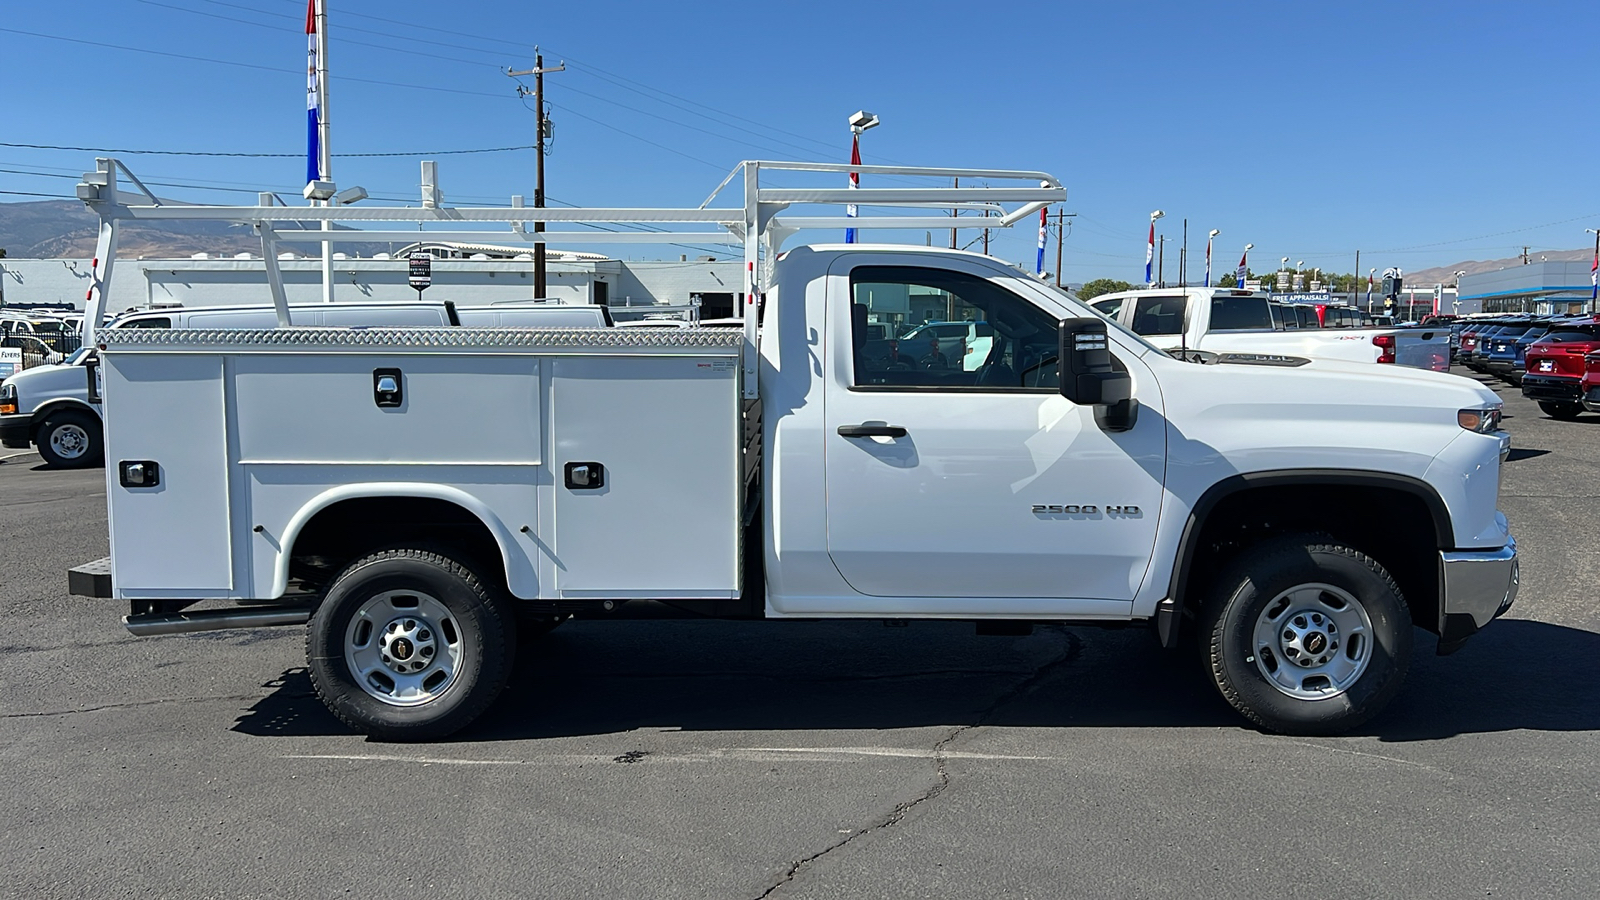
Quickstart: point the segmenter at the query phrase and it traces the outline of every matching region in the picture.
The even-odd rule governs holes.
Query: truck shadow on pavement
[[[869,730],[974,724],[1032,727],[1249,728],[1206,682],[1192,654],[1165,651],[1140,627],[1113,631],[1042,626],[1030,637],[977,637],[970,624],[924,622],[889,630],[875,622],[761,623],[699,622],[572,623],[523,648],[507,693],[481,719],[453,739],[467,741],[501,741],[612,734],[644,728],[707,731]],[[1436,657],[1433,638],[1418,630],[1412,671],[1401,693],[1383,714],[1354,733],[1397,743],[1510,730],[1585,731],[1600,729],[1600,698],[1588,686],[1600,648],[1600,633],[1513,618],[1497,622],[1452,657]],[[352,734],[317,701],[304,668],[295,668],[265,686],[272,691],[243,713],[233,730],[256,736],[339,736]]]

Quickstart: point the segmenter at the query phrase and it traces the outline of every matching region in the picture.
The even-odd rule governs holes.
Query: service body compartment
[[[295,541],[318,514],[347,501],[391,497],[449,501],[482,521],[498,544],[512,594],[529,599],[729,598],[738,596],[742,494],[738,335],[719,330],[669,332],[507,329],[293,329],[252,331],[105,331],[106,423],[113,591],[121,599],[276,599],[286,591]],[[161,482],[148,488],[123,486],[117,465],[124,460],[156,462]]]

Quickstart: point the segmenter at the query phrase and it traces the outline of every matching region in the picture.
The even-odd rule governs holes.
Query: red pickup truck
[[[1588,355],[1600,350],[1600,323],[1582,321],[1562,324],[1527,346],[1525,354],[1525,375],[1521,384],[1524,396],[1537,401],[1546,414],[1559,419],[1572,419],[1584,411],[1586,360]]]

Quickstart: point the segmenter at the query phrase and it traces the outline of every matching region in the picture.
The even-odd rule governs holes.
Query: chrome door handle
[[[866,437],[883,437],[898,438],[905,437],[908,433],[906,428],[898,426],[862,424],[863,425],[840,425],[836,432],[841,436],[849,438]]]

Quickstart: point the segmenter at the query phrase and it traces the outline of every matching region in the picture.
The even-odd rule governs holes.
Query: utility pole
[[[1180,287],[1186,287],[1186,264],[1187,242],[1187,219],[1184,217],[1182,228],[1183,239],[1180,252],[1179,267]]]
[[[1159,253],[1158,254],[1158,269],[1156,286],[1161,287],[1165,287],[1164,276],[1164,244],[1167,236],[1163,235],[1158,236]]]
[[[534,96],[537,116],[536,161],[536,182],[534,198],[534,208],[545,208],[545,144],[548,128],[548,118],[545,112],[543,86],[543,75],[548,72],[564,71],[564,63],[551,68],[545,68],[536,47],[535,68],[528,70],[506,72],[512,78],[533,74],[535,78]],[[547,276],[545,243],[537,237],[534,252],[534,293],[536,298],[542,300],[547,299]],[[545,231],[545,222],[541,219],[533,223],[536,235]],[[526,88],[518,87],[519,96],[526,95]]]
[[[1057,245],[1056,286],[1060,288],[1064,287],[1062,275],[1064,232],[1064,210],[1058,208],[1057,219]]]
[[[1357,249],[1355,257],[1355,268],[1353,271],[1354,280],[1351,285],[1351,293],[1350,304],[1353,309],[1358,307],[1357,299],[1359,284],[1360,260],[1360,251]]]
[[[1521,258],[1522,265],[1526,265],[1530,264],[1529,251],[1530,247],[1525,245],[1522,249]]]
[[[957,229],[952,227],[950,231],[950,249],[957,249]],[[952,217],[959,217],[959,207],[952,209]],[[959,177],[954,178],[954,187],[959,189]]]

